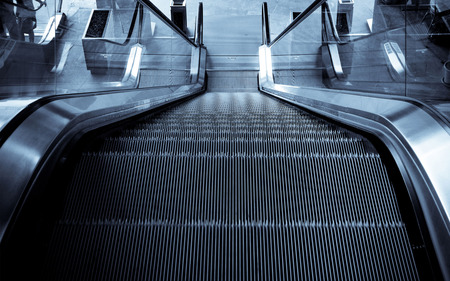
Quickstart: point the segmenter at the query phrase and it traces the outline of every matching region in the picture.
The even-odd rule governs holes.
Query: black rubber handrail
[[[321,6],[322,6],[322,11],[327,17],[331,27],[331,33],[335,39],[335,43],[339,45],[343,45],[362,40],[383,33],[390,31],[398,30],[404,28],[403,26],[395,27],[374,32],[367,35],[361,36],[357,38],[345,41],[342,41],[339,35],[333,20],[330,8],[326,0],[316,0],[304,11],[298,16],[270,43],[270,35],[268,17],[267,3],[265,1],[263,4],[263,17],[262,21],[263,25],[263,43],[271,47],[279,41],[291,31],[297,27],[300,23]],[[327,29],[326,24],[323,28]],[[325,16],[323,19],[325,20]]]
[[[325,13],[330,23],[332,34],[336,41],[332,43],[345,44],[349,42],[342,42],[339,35],[334,23],[331,12],[327,0],[316,0],[304,11],[298,16],[271,42],[270,39],[270,30],[268,10],[267,6],[267,2],[264,2],[262,6],[262,44],[270,47],[274,45],[291,31],[297,27],[300,23],[321,6],[322,6],[322,21],[325,22]],[[327,30],[326,26],[323,27]]]
[[[273,41],[268,44],[269,48],[275,44],[279,41],[285,36],[299,24],[304,20],[311,14],[320,7],[323,6],[321,5],[327,1],[325,0],[316,0],[309,6],[286,27]]]
[[[332,16],[331,11],[327,2],[324,2],[322,6],[322,13],[327,15],[329,22],[331,26],[333,37],[336,39],[337,43],[341,44],[342,42],[340,38],[339,34],[334,23]],[[322,19],[325,20],[325,17]]]
[[[264,2],[262,6],[262,43],[263,45],[267,45],[270,44],[270,33],[269,18],[268,11],[267,2]]]
[[[138,30],[138,34],[137,43],[141,44],[142,35],[143,25],[144,17],[144,13],[143,6],[142,5],[137,2],[137,4],[139,4],[139,17]]]
[[[59,0],[57,6],[57,13],[61,13],[62,9],[63,0]]]
[[[137,15],[139,11],[143,11],[142,8],[141,4],[138,2],[137,1],[136,6],[133,15],[129,30],[126,38],[124,42],[122,42],[122,43],[107,39],[103,38],[98,38],[97,40],[121,46],[125,46],[130,42],[132,34],[133,34],[135,25],[136,23]],[[142,17],[140,17],[140,28],[142,24]],[[139,33],[138,40],[140,40],[140,34]]]
[[[331,41],[325,43],[334,43],[340,45],[344,45],[363,40],[386,32],[400,30],[405,28],[406,27],[402,26],[393,27],[377,31],[371,33],[366,35],[360,36],[356,38],[344,41],[342,40],[341,39],[338,33],[332,17],[330,9],[327,3],[324,3],[323,8],[324,6],[324,10],[323,12],[327,14],[327,17],[332,30],[331,31],[332,34],[335,40],[335,41],[331,42]],[[324,29],[326,34],[330,34],[328,32],[328,28],[326,24],[323,24]],[[326,20],[325,16],[322,20]]]
[[[190,44],[195,47],[199,46],[191,40],[184,32],[169,19],[149,0],[138,0],[141,4],[150,10],[162,21],[168,26],[175,32],[188,42]]]
[[[195,37],[194,41],[197,46],[202,46],[203,44],[203,3],[201,2],[199,2],[198,11],[197,22],[196,26]]]

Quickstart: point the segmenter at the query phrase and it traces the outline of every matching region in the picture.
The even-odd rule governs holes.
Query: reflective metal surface
[[[55,14],[57,15],[51,17],[46,27],[43,35],[39,43],[37,44],[48,44],[57,38],[57,32],[62,32],[63,29],[62,24],[64,23],[66,16],[62,14]]]
[[[130,84],[134,86],[131,88],[134,88],[137,86],[139,75],[140,65],[141,67],[142,56],[145,51],[145,47],[139,44],[136,44],[136,45],[132,47],[128,60],[124,76],[122,80],[122,83]]]
[[[39,98],[22,98],[22,99],[0,100],[0,131],[20,112],[29,105],[36,101]]]

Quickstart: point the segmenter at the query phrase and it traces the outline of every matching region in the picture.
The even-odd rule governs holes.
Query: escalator
[[[0,276],[1,280],[289,280],[443,280],[447,268],[442,264],[434,235],[437,227],[425,219],[429,210],[436,210],[417,199],[430,200],[405,178],[405,170],[414,179],[413,170],[396,147],[382,134],[384,117],[377,117],[373,131],[347,120],[356,120],[363,124],[372,114],[359,109],[359,119],[353,117],[352,102],[347,102],[341,111],[339,92],[274,84],[271,74],[267,4],[263,4],[263,46],[259,47],[259,85],[246,78],[253,69],[235,68],[237,64],[253,65],[256,54],[226,63],[227,54],[216,52],[220,65],[215,70],[213,55],[207,58],[212,61],[208,84],[214,86],[205,92],[206,51],[203,45],[203,8],[200,4],[194,44],[184,34],[182,39],[189,43],[191,71],[186,74],[191,84],[142,88],[110,93],[97,93],[51,100],[23,118],[21,126],[38,126],[33,121],[54,119],[37,117],[57,116],[65,122],[44,124],[56,137],[48,139],[49,147],[39,153],[29,144],[29,154],[43,159],[30,159],[36,163],[21,191],[12,196],[0,188],[0,194],[20,199],[7,216],[0,212]],[[0,135],[0,157],[19,151],[23,143],[10,141],[22,137],[18,128],[7,138]],[[15,177],[5,177],[9,168],[0,161],[0,177],[13,186]],[[333,93],[332,107],[319,100],[325,95],[328,101]],[[139,3],[153,11],[151,2],[146,0]],[[224,72],[233,77],[224,82]],[[392,122],[391,131],[401,130]],[[362,107],[359,97],[351,97]],[[169,26],[167,18],[161,17],[162,22]],[[383,108],[373,101],[374,108]]]
[[[424,246],[409,215],[413,210],[405,203],[404,192],[392,167],[367,138],[314,116],[293,106],[255,92],[220,93],[209,92],[198,97],[141,118],[108,133],[89,135],[68,159],[64,169],[57,171],[48,187],[45,212],[30,211],[21,226],[26,227],[14,237],[10,247],[11,275],[19,274],[16,265],[30,267],[35,278],[38,272],[41,280],[96,280],[253,279],[282,280],[316,279],[417,280],[427,267]],[[33,220],[41,223],[35,228],[31,227]],[[23,258],[23,250],[29,254],[28,258]]]

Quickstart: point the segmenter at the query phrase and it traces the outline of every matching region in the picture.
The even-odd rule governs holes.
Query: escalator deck
[[[259,93],[207,93],[193,99],[142,119],[120,131],[102,138],[81,153],[66,189],[62,211],[51,232],[42,274],[45,280],[298,280],[415,280],[419,278],[413,253],[394,188],[379,154],[368,140],[361,136],[326,122],[296,108]]]

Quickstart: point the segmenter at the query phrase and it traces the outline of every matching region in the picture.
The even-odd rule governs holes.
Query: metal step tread
[[[418,280],[418,274],[405,224],[402,220],[395,192],[382,159],[371,143],[361,136],[326,122],[258,92],[216,93],[210,92],[157,114],[147,117],[112,135],[102,138],[82,152],[67,188],[63,210],[53,229],[43,273],[46,280],[212,280],[262,279],[267,280],[337,280]]]

